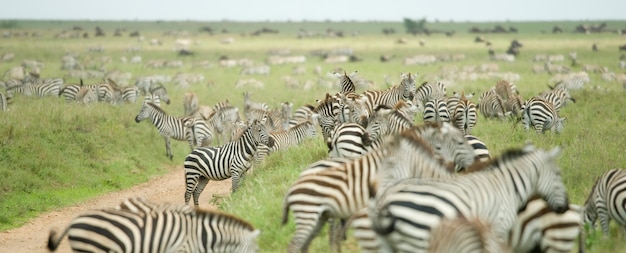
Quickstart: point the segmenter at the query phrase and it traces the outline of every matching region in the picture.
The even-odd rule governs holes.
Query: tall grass
[[[17,58],[12,62],[0,62],[0,71],[4,71],[26,59],[36,59],[45,62],[42,77],[64,77],[66,83],[78,83],[77,78],[69,78],[61,68],[61,56],[69,51],[95,61],[105,56],[113,59],[104,68],[133,73],[133,78],[151,74],[202,73],[206,80],[185,89],[167,84],[172,103],[163,107],[169,114],[182,115],[182,93],[192,91],[198,95],[200,104],[211,105],[227,99],[234,105],[242,108],[242,90],[233,89],[233,85],[240,77],[240,68],[223,69],[216,62],[221,54],[234,58],[248,58],[261,63],[270,49],[289,48],[293,54],[307,55],[307,74],[295,77],[302,81],[318,79],[311,71],[318,64],[327,72],[338,66],[349,72],[358,69],[359,75],[376,83],[376,88],[386,88],[385,77],[397,83],[401,72],[418,72],[420,81],[433,80],[442,67],[475,65],[489,61],[485,44],[472,42],[475,35],[462,32],[474,25],[481,27],[495,24],[454,23],[441,29],[455,29],[458,33],[451,38],[440,35],[411,37],[403,34],[388,36],[377,35],[382,28],[393,25],[401,32],[401,23],[323,23],[303,24],[319,27],[348,25],[365,33],[358,37],[297,39],[295,35],[301,24],[284,24],[284,33],[254,37],[225,34],[194,34],[194,56],[178,58],[172,50],[174,37],[163,37],[162,31],[184,29],[192,32],[206,23],[152,23],[62,22],[17,22],[23,29],[41,29],[45,33],[43,38],[16,38],[2,39],[3,52],[14,52]],[[16,96],[7,111],[0,114],[0,231],[22,225],[29,219],[44,211],[73,204],[103,193],[126,188],[168,171],[172,166],[182,166],[183,157],[190,152],[186,143],[173,141],[174,162],[167,159],[163,140],[149,122],[134,123],[134,117],[140,108],[139,104],[118,105],[98,104],[87,106],[66,103],[60,98],[28,98]],[[543,148],[562,146],[564,151],[559,160],[572,203],[583,204],[595,177],[608,169],[622,166],[626,160],[623,155],[626,113],[621,106],[626,102],[621,84],[602,81],[599,74],[591,74],[592,81],[584,90],[571,92],[578,102],[562,108],[561,116],[567,117],[565,131],[559,135],[549,132],[544,135],[528,132],[508,121],[491,121],[480,118],[474,134],[486,142],[494,156],[511,147],[518,147],[528,140]],[[285,191],[307,165],[326,156],[326,148],[320,137],[288,150],[275,153],[246,177],[238,192],[220,199],[220,208],[244,218],[262,230],[259,242],[263,253],[285,251],[294,229],[292,221],[281,227],[282,203]],[[550,29],[553,23],[510,23],[522,27],[534,27],[533,33],[521,29],[519,34],[486,34],[496,51],[504,52],[511,39],[519,39],[523,44],[522,53],[514,63],[499,63],[500,71],[520,73],[522,79],[515,83],[525,99],[546,89],[550,75],[531,73],[532,57],[538,53],[561,54],[577,51],[580,64],[600,64],[615,70],[617,63],[617,46],[624,41],[614,34],[587,35],[577,34],[550,35],[538,33],[542,29]],[[281,78],[291,74],[292,65],[272,66],[272,75],[252,77],[265,83],[266,88],[250,90],[252,99],[275,106],[284,101],[293,102],[295,107],[305,104],[315,104],[315,100],[337,91],[318,87],[310,90],[286,89]],[[107,29],[124,25],[130,30],[139,28],[146,38],[161,38],[163,46],[151,46],[128,37],[116,37],[55,40],[51,35],[74,25],[81,25],[88,29],[98,24]],[[364,61],[327,66],[319,58],[308,55],[311,50],[340,48],[349,46]],[[401,58],[418,54],[437,54],[462,53],[467,56],[465,61],[419,66],[404,66]],[[181,59],[186,65],[180,69],[151,69],[119,61],[121,56],[129,57],[140,54],[146,62],[152,59]],[[604,241],[598,236],[591,236],[589,242],[593,253],[621,249],[626,245],[613,227],[613,236]],[[477,96],[495,84],[494,80],[458,81],[449,87],[448,91],[476,92]],[[279,24],[258,23],[253,26],[217,22],[214,27],[224,27],[234,31],[266,26],[272,28]],[[314,240],[311,252],[324,252],[328,250],[327,240],[323,234]],[[192,63],[202,60],[210,60],[215,66],[209,69],[192,68]],[[348,252],[359,252],[356,244],[350,236],[343,249]],[[85,48],[102,44],[105,53],[88,53]],[[377,61],[381,54],[397,55],[393,61],[385,63]],[[219,44],[218,40],[227,36],[235,37],[235,43],[230,45]],[[407,37],[410,43],[402,45],[394,42],[400,36]],[[143,49],[139,52],[129,54],[126,49],[138,45]],[[600,52],[591,52],[591,43],[599,43]],[[605,88],[608,92],[592,90],[593,85]],[[425,47],[418,46],[417,39],[425,41]],[[575,66],[572,70],[579,71],[581,66]]]

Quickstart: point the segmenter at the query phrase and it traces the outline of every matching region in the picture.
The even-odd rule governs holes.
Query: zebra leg
[[[193,196],[195,208],[199,206],[199,197],[202,192],[208,183],[209,182],[208,178],[202,177],[200,177],[194,191],[193,192]]]
[[[608,238],[609,232],[610,221],[611,219],[608,214],[607,211],[603,210],[598,210],[598,214],[600,221],[601,226],[604,238]]]
[[[185,200],[185,204],[188,204],[193,192],[194,192],[199,180],[199,175],[190,176],[186,175],[185,179],[186,181],[186,185]]]
[[[232,193],[236,192],[237,189],[241,179],[242,181],[245,176],[245,171],[239,168],[232,168],[231,170],[231,174],[232,182],[231,191]]]
[[[340,253],[341,251],[341,242],[344,237],[345,237],[345,233],[341,233],[345,231],[343,231],[343,227],[342,223],[344,223],[343,220],[336,218],[330,218],[328,219],[329,229],[328,233],[329,237],[329,247],[331,252],[335,252]]]
[[[315,213],[309,213],[306,217],[302,217],[299,220],[297,215],[296,218],[296,229],[293,237],[289,244],[288,248],[288,252],[299,252],[306,253],[312,241],[319,233],[328,219],[325,214],[320,215]],[[303,223],[304,220],[307,223]]]
[[[170,160],[173,160],[173,156],[171,152],[171,149],[169,136],[163,136],[164,140],[165,140],[166,150],[166,156],[168,156]]]

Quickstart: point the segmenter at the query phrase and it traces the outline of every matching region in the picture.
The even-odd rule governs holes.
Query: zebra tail
[[[59,236],[59,230],[55,228],[51,229],[49,236],[48,242],[47,246],[50,251],[56,251],[61,242],[65,237],[69,230],[68,226]]]
[[[290,206],[287,202],[287,200],[286,198],[283,204],[283,209],[282,224],[283,226],[288,223],[289,218],[289,214]]]

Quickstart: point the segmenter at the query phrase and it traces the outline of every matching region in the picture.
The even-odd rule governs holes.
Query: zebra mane
[[[147,105],[159,112],[167,115],[167,113],[160,107],[152,102],[147,102],[146,105]]]
[[[513,148],[504,151],[501,155],[489,161],[485,162],[476,162],[469,167],[465,169],[465,173],[470,173],[485,170],[489,168],[499,168],[502,163],[517,159],[526,155],[534,151],[534,150],[529,151],[525,149],[519,148]]]

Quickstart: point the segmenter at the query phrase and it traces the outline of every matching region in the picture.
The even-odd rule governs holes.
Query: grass
[[[42,77],[64,77],[66,83],[78,83],[78,79],[69,77],[61,69],[61,56],[67,52],[77,52],[82,59],[91,59],[95,66],[132,73],[134,78],[152,74],[202,73],[206,80],[187,89],[167,84],[172,104],[164,107],[169,114],[182,115],[182,93],[192,91],[198,94],[200,104],[209,105],[227,99],[242,109],[242,90],[233,89],[233,85],[240,77],[240,68],[223,69],[217,65],[218,56],[225,55],[234,58],[249,58],[261,64],[269,49],[290,48],[293,54],[307,55],[307,74],[295,77],[302,81],[317,79],[311,70],[319,64],[326,72],[338,66],[348,71],[359,70],[359,75],[376,83],[376,88],[385,88],[385,75],[395,82],[399,80],[400,72],[420,72],[420,80],[434,80],[442,67],[475,65],[489,61],[484,44],[472,42],[476,35],[464,33],[471,27],[493,27],[496,23],[432,23],[432,28],[457,30],[457,34],[451,38],[439,35],[413,37],[402,34],[387,36],[379,35],[383,27],[394,27],[398,31],[403,31],[401,23],[250,23],[152,22],[18,21],[18,29],[44,31],[41,38],[4,38],[0,52],[14,52],[17,58],[11,62],[0,62],[0,71],[4,71],[26,59],[35,59],[45,62]],[[150,123],[134,123],[134,117],[140,108],[139,104],[113,106],[106,104],[83,106],[65,103],[61,98],[35,98],[15,97],[8,111],[0,114],[0,231],[20,226],[42,212],[80,202],[98,195],[132,186],[167,172],[169,167],[182,165],[183,158],[189,151],[186,142],[172,142],[174,161],[166,159],[163,140]],[[494,156],[509,148],[518,147],[528,140],[543,148],[561,145],[564,149],[559,161],[572,203],[583,204],[595,177],[612,168],[619,167],[626,161],[623,154],[626,113],[621,106],[626,103],[621,83],[601,81],[599,74],[590,74],[591,81],[584,90],[571,92],[578,102],[562,109],[561,116],[567,117],[564,133],[557,135],[550,132],[543,135],[527,132],[507,121],[490,121],[480,118],[474,134],[487,143]],[[326,156],[326,148],[321,139],[317,137],[291,149],[273,154],[246,177],[238,192],[219,200],[221,209],[242,217],[262,230],[259,241],[262,252],[283,252],[294,230],[292,221],[281,227],[282,201],[285,191],[307,165]],[[599,64],[617,72],[617,46],[625,42],[616,34],[541,34],[541,30],[550,30],[554,24],[550,22],[509,23],[521,29],[519,34],[493,34],[485,35],[493,44],[494,51],[504,52],[512,39],[519,39],[524,45],[515,63],[499,63],[500,71],[519,73],[521,78],[516,84],[525,99],[546,89],[550,75],[531,73],[532,57],[538,53],[561,54],[577,51],[580,64]],[[272,75],[252,77],[265,83],[266,88],[251,90],[251,99],[275,106],[284,101],[294,102],[294,108],[314,101],[336,91],[318,87],[307,91],[285,88],[281,77],[291,74],[292,65],[272,66]],[[325,65],[319,58],[308,55],[311,50],[351,47],[364,61],[337,65]],[[467,56],[465,61],[418,66],[404,66],[401,58],[418,54],[437,54],[462,53]],[[323,31],[329,26],[362,31],[358,37],[297,39],[294,33],[301,27]],[[621,251],[626,245],[614,224],[611,237],[604,239],[596,233],[588,238],[589,252]],[[52,38],[55,33],[79,24],[90,32],[98,24],[109,33],[106,38],[73,39],[60,40]],[[193,41],[194,56],[178,58],[172,50],[174,37],[163,36],[163,31],[188,30]],[[151,69],[119,61],[122,56],[129,58],[134,55],[142,55],[144,63],[152,59],[181,59],[186,65],[180,69]],[[146,39],[160,38],[165,46],[152,47],[127,36],[113,38],[109,35],[115,27],[126,27],[128,31],[139,29]],[[449,87],[448,92],[457,91],[474,92],[478,95],[495,84],[494,80],[459,81]],[[239,36],[262,26],[281,30],[279,35]],[[194,33],[203,25],[228,29],[231,33],[211,35]],[[311,252],[328,252],[326,236],[322,234],[312,243]],[[208,59],[215,67],[208,69],[193,68],[192,63]],[[353,238],[344,243],[344,252],[359,252]],[[102,44],[105,53],[88,53],[85,48]],[[379,62],[378,57],[383,54],[397,55],[396,59],[386,63]],[[235,37],[235,44],[225,45],[217,42],[224,37]],[[558,22],[568,31],[581,22]],[[624,27],[625,22],[608,22],[611,29]],[[409,43],[404,45],[394,43],[398,37],[407,37]],[[139,45],[141,52],[129,53],[125,49]],[[112,63],[100,64],[101,57],[110,57]],[[598,43],[600,52],[590,50],[592,43]],[[608,92],[595,91],[592,86],[604,87]],[[425,40],[426,46],[420,48],[417,39]]]

